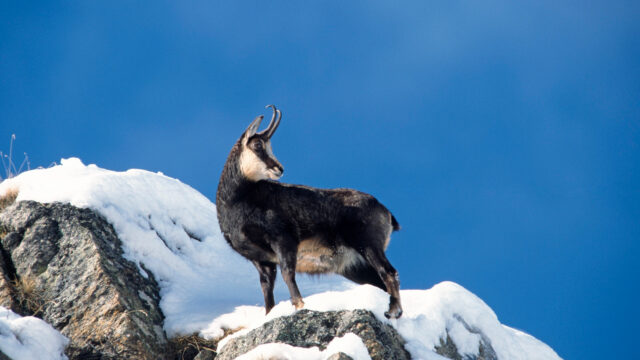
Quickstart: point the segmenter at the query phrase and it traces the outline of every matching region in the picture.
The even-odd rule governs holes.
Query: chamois
[[[284,168],[273,154],[270,140],[280,123],[282,113],[273,105],[268,105],[273,111],[271,122],[265,130],[257,132],[263,116],[256,117],[233,146],[221,174],[216,196],[216,202],[219,224],[226,240],[233,249],[252,262],[258,271],[267,313],[274,307],[273,291],[278,263],[290,294],[292,304],[299,310],[304,304],[295,279],[295,272],[316,274],[337,273],[357,283],[377,286],[390,294],[390,304],[385,316],[389,318],[398,318],[403,314],[400,301],[398,274],[385,255],[392,231],[399,230],[400,226],[390,211],[371,195],[351,189],[319,189],[306,186],[281,183],[277,181],[283,174]]]

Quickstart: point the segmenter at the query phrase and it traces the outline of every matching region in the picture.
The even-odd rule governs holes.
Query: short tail
[[[397,221],[395,217],[391,214],[391,219],[392,223],[393,231],[399,231],[401,228],[400,224]]]

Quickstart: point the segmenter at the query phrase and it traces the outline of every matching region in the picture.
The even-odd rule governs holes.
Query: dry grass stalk
[[[196,334],[191,334],[193,335],[180,336],[169,339],[173,354],[172,358],[179,360],[185,360],[186,358],[190,358],[189,353],[198,353],[202,350],[208,350],[216,354],[217,341],[207,340],[200,337]]]
[[[4,195],[0,196],[0,211],[1,211],[10,205],[14,203],[18,195],[18,189],[16,188],[12,188],[7,191],[6,191]]]
[[[12,281],[15,292],[15,297],[19,307],[28,313],[38,317],[42,316],[44,306],[48,300],[42,291],[38,289],[36,277],[32,275],[27,275]]]

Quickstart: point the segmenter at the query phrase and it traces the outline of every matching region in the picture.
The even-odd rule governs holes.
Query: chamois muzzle
[[[270,170],[273,174],[275,177],[280,178],[283,174],[284,170],[282,166],[278,165],[277,165],[270,169]]]

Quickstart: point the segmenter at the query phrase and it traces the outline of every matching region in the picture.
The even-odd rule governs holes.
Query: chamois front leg
[[[252,262],[259,272],[260,280],[261,285],[264,297],[265,305],[265,314],[268,314],[275,304],[274,299],[273,292],[277,271],[277,267],[275,263],[268,262],[252,261]]]
[[[286,242],[282,241],[275,246],[272,246],[278,258],[283,279],[289,290],[292,304],[299,310],[299,309],[303,308],[304,304],[303,300],[295,280],[295,275],[297,256],[297,245],[295,245],[291,242]]]

